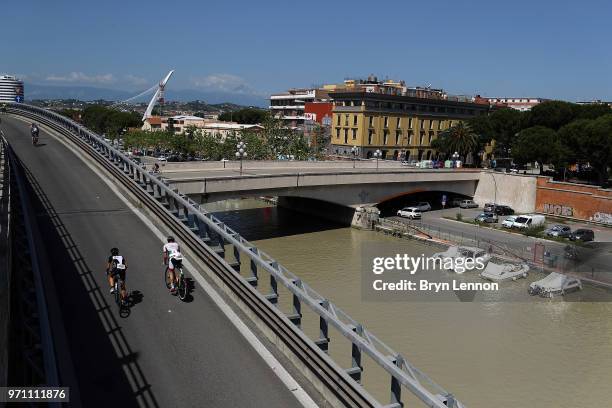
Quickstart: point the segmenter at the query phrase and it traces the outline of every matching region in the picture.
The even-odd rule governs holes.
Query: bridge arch
[[[388,216],[395,215],[398,210],[404,207],[417,204],[419,202],[428,202],[434,210],[438,209],[442,209],[442,198],[446,195],[446,203],[445,208],[450,208],[453,199],[470,199],[472,196],[466,195],[464,191],[456,190],[444,190],[432,189],[416,188],[405,192],[388,196],[375,205],[380,210],[383,217]]]

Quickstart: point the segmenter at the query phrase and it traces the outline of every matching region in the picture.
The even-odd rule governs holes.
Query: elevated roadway
[[[1,128],[26,168],[33,185],[31,193],[35,202],[36,216],[45,239],[72,357],[83,406],[210,407],[291,407],[302,406],[276,375],[201,288],[195,285],[190,303],[183,303],[169,294],[162,283],[161,242],[96,173],[42,128],[38,147],[31,146],[27,122],[4,116]],[[129,262],[128,288],[135,293],[134,304],[128,317],[120,318],[109,291],[104,270],[109,249],[116,245]]]
[[[202,202],[216,201],[234,197],[269,195],[273,196],[296,197],[319,200],[347,207],[356,207],[362,205],[371,205],[403,195],[423,191],[445,191],[467,196],[474,195],[480,176],[480,171],[472,169],[413,169],[400,166],[397,162],[384,164],[377,169],[375,163],[359,161],[354,169],[351,162],[250,162],[244,163],[242,175],[234,162],[220,163],[168,163],[162,167],[162,174],[172,186]]]

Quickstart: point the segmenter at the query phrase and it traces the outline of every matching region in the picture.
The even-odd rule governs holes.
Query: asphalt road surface
[[[83,407],[134,406],[161,407],[291,407],[300,406],[297,400],[208,297],[198,285],[193,288],[191,302],[184,303],[169,294],[163,284],[161,249],[163,244],[82,161],[42,129],[38,147],[31,146],[28,123],[4,116],[2,123],[3,132],[35,181],[36,199],[36,215],[44,237],[57,288]],[[128,317],[121,318],[110,294],[104,271],[110,248],[117,246],[128,261],[127,288],[135,293],[134,304]]]

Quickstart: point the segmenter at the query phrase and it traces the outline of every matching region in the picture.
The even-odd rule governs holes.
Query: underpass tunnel
[[[398,210],[405,207],[415,206],[418,202],[428,202],[431,206],[433,210],[443,209],[442,202],[445,197],[445,204],[444,208],[448,208],[453,207],[453,200],[471,199],[472,197],[466,195],[453,192],[443,191],[415,190],[417,191],[412,191],[390,197],[378,203],[376,206],[381,212],[380,217],[386,217],[395,215]]]

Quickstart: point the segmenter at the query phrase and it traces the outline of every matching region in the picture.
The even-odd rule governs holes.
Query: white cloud
[[[112,74],[94,75],[88,75],[82,72],[72,72],[66,75],[50,75],[46,77],[47,81],[55,82],[78,83],[85,83],[108,84],[113,83],[117,80],[115,78]]]
[[[235,75],[224,73],[220,73],[218,74],[213,74],[200,78],[193,78],[192,82],[196,87],[229,92],[242,93],[255,93],[244,78]]]
[[[150,83],[147,79],[130,74],[126,74],[124,78],[126,82],[130,84],[139,86],[144,85]]]

